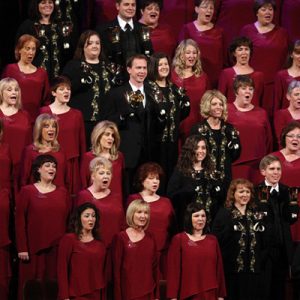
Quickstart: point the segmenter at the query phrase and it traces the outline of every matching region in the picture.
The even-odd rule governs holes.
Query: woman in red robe
[[[85,138],[85,129],[82,114],[79,110],[72,108],[68,105],[71,95],[71,83],[68,78],[61,76],[54,79],[51,86],[52,97],[54,98],[54,102],[50,105],[40,109],[40,113],[45,113],[54,115],[57,119],[59,127],[58,137],[57,138],[62,150],[65,153],[67,162],[67,172],[70,179],[70,186],[69,188],[73,197],[76,196],[80,189],[80,178],[79,165],[80,159],[86,151]]]
[[[299,16],[300,12],[300,1],[298,0],[284,0],[283,2],[282,0],[281,13],[281,26],[285,28],[287,31],[289,36],[289,40],[294,41],[299,40],[300,38]]]
[[[106,286],[105,270],[106,250],[104,244],[100,239],[100,235],[98,230],[100,217],[99,212],[95,205],[91,203],[85,203],[76,208],[73,214],[70,224],[70,232],[64,235],[60,241],[58,250],[57,269],[58,285],[59,289],[58,298],[63,300],[68,299],[95,300],[105,300],[105,284]]]
[[[232,165],[232,178],[244,178],[256,184],[260,183],[259,164],[260,160],[272,150],[272,135],[271,128],[268,117],[265,110],[252,104],[252,99],[255,88],[253,80],[248,75],[237,75],[233,83],[236,96],[235,102],[228,104],[228,122],[234,126],[238,130],[241,144],[241,151],[240,156]]]
[[[127,200],[127,207],[133,200],[142,199],[149,204],[150,210],[150,222],[147,231],[151,233],[155,239],[158,253],[159,262],[160,278],[165,280],[166,276],[167,258],[167,253],[172,233],[174,233],[176,229],[175,220],[175,214],[170,200],[157,194],[163,174],[161,166],[156,163],[149,162],[140,166],[136,174],[136,180],[135,184],[139,193],[130,195]]]
[[[272,153],[280,159],[282,169],[282,173],[281,182],[286,185],[290,187],[298,187],[299,190],[300,182],[299,178],[300,170],[300,122],[294,121],[283,128],[281,135],[281,142],[282,150]],[[300,220],[298,219],[291,227],[292,239],[296,242],[300,242]],[[298,206],[300,203],[300,194],[298,194]]]
[[[275,113],[274,118],[274,127],[279,149],[281,148],[280,144],[281,136],[282,129],[289,123],[293,121],[293,120],[300,121],[300,81],[293,80],[289,85],[287,89],[287,92],[286,96],[289,102],[289,107],[284,109],[277,110]]]
[[[1,147],[3,151],[8,152],[4,148],[6,143],[10,149],[13,166],[13,175],[14,185],[16,188],[19,175],[22,153],[24,148],[32,142],[32,132],[30,118],[27,112],[21,109],[21,93],[19,84],[14,78],[5,78],[0,81],[0,117],[2,120],[4,127],[2,132],[3,134],[2,140],[3,144]],[[3,172],[7,171],[3,164]],[[1,169],[1,176],[4,176]],[[10,180],[8,177],[6,180]]]
[[[47,104],[49,101],[49,85],[47,73],[44,68],[34,66],[32,62],[35,56],[37,49],[41,43],[33,36],[24,33],[18,40],[15,49],[15,56],[17,63],[7,65],[4,70],[2,77],[12,77],[18,81],[22,94],[22,108],[29,113],[31,122],[34,123],[35,119],[38,115],[39,109],[43,104]]]
[[[197,42],[201,52],[201,61],[204,71],[208,76],[213,88],[216,88],[218,83],[219,75],[225,62],[226,54],[226,49],[224,43],[224,36],[223,29],[215,26],[212,22],[212,20],[214,13],[214,0],[197,0],[195,3],[195,10],[197,14],[197,19],[194,21],[184,25],[179,35],[179,41],[190,38]]]
[[[151,234],[146,231],[150,220],[150,209],[148,203],[142,200],[134,200],[129,206],[126,213],[126,220],[129,227],[125,230],[117,234],[113,242],[113,263],[114,285],[114,300],[148,300],[152,299],[159,300],[158,272],[157,251],[155,241]]]
[[[113,175],[110,186],[111,190],[116,194],[120,194],[122,198],[123,191],[122,186],[123,172],[125,165],[124,157],[122,153],[118,151],[120,144],[120,137],[118,129],[115,123],[108,121],[102,121],[97,124],[94,128],[91,135],[91,151],[85,153],[82,158],[81,165],[81,178],[82,188],[87,188],[90,184],[91,174],[89,166],[90,163],[93,158],[102,156],[110,160],[112,164],[112,171]]]
[[[254,83],[255,88],[253,97],[252,102],[255,106],[263,106],[264,78],[263,72],[256,71],[249,65],[249,61],[253,50],[253,43],[249,38],[245,37],[237,37],[230,43],[229,50],[231,59],[234,64],[232,67],[222,70],[220,75],[218,89],[226,96],[228,103],[232,103],[235,99],[235,94],[233,86],[233,82],[237,75],[247,75],[251,77]]]
[[[199,107],[202,96],[210,86],[209,80],[207,74],[203,72],[200,57],[200,50],[196,42],[192,39],[182,40],[178,46],[173,61],[173,68],[171,76],[171,80],[178,86],[184,88],[190,100],[190,115],[182,121],[180,125],[180,132],[182,145],[189,133],[194,124],[202,120],[202,119],[199,113]]]
[[[68,186],[69,180],[66,175],[67,175],[67,170],[65,153],[60,150],[60,146],[57,140],[58,132],[58,123],[56,117],[52,115],[48,114],[40,114],[36,120],[33,132],[33,144],[28,146],[24,148],[23,155],[20,176],[20,187],[34,182],[31,176],[32,163],[39,155],[44,154],[49,154],[53,156],[57,161],[56,172],[56,176],[53,182],[58,186]]]
[[[201,204],[195,202],[188,205],[185,213],[184,224],[184,232],[178,234],[173,238],[168,255],[167,295],[168,299],[215,300],[223,300],[226,295],[225,282],[223,267],[222,258],[217,239],[212,235],[206,233],[206,214],[204,208]]]
[[[288,36],[286,30],[274,24],[273,22],[275,7],[275,2],[272,0],[256,0],[254,3],[254,10],[258,20],[255,23],[249,24],[243,27],[240,33],[241,35],[246,36],[252,40],[254,48],[252,57],[251,58],[251,64],[253,68],[264,73],[265,84],[264,93],[264,99],[266,100],[263,107],[271,118],[273,116],[274,108],[273,109],[274,103],[274,82],[276,73],[283,67],[288,50]]]
[[[292,80],[296,80],[300,81],[300,39],[293,44],[293,45],[288,56],[288,60],[287,69],[285,69],[278,71],[275,78],[274,103],[274,110],[283,109],[287,108],[289,104],[289,99],[288,101],[287,93],[288,87]]]
[[[33,162],[33,169],[32,174],[34,179],[34,183],[23,187],[17,197],[16,202],[16,208],[15,221],[17,250],[20,261],[19,268],[19,280],[18,284],[19,300],[23,299],[22,292],[25,284],[27,280],[38,280],[55,279],[57,274],[56,266],[57,258],[57,247],[60,239],[66,231],[67,218],[70,210],[70,203],[67,190],[63,187],[57,187],[54,183],[56,172],[57,161],[53,156],[46,154],[38,156]]]

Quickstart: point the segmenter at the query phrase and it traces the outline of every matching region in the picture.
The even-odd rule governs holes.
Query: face
[[[149,217],[148,211],[144,208],[140,208],[134,212],[133,219],[133,224],[139,228],[144,228],[146,225],[148,221]]]
[[[100,166],[97,170],[93,172],[91,177],[92,177],[93,182],[94,182],[98,185],[100,189],[107,189],[109,186],[111,181],[112,175],[112,174],[111,170],[104,167],[105,166]]]
[[[92,230],[94,228],[96,220],[96,215],[95,211],[91,208],[88,208],[82,212],[80,217],[81,219],[82,231],[88,232]]]
[[[116,8],[118,12],[118,14],[123,20],[128,21],[135,16],[136,10],[136,1],[134,0],[122,0],[121,3],[116,3]]]
[[[253,97],[254,92],[254,88],[251,86],[247,85],[243,85],[238,88],[236,98],[237,102],[242,106],[246,106],[250,104]]]
[[[234,194],[235,204],[240,207],[242,206],[246,206],[250,200],[251,196],[251,190],[247,187],[245,185],[239,184],[237,186]]]
[[[52,162],[45,162],[38,170],[38,171],[40,174],[40,176],[41,180],[48,181],[53,181],[55,177],[56,171],[56,164]]]
[[[161,79],[167,78],[168,74],[169,76],[170,69],[169,64],[167,58],[162,58],[159,60],[158,67],[158,74]]]
[[[268,25],[268,24],[272,23],[274,14],[274,12],[273,8],[271,4],[264,4],[257,12],[257,18],[258,22],[264,25]]]
[[[288,100],[290,101],[290,107],[294,109],[300,110],[300,88],[294,88],[291,93],[286,95]]]
[[[274,161],[265,168],[267,169],[261,170],[261,173],[265,178],[268,183],[274,186],[275,185],[278,183],[281,177],[282,171],[280,162],[276,161]]]
[[[182,60],[184,61],[185,65],[185,67],[193,67],[197,61],[198,55],[197,50],[194,46],[190,45],[188,45],[184,50],[184,51],[182,55]]]
[[[201,210],[192,214],[192,224],[193,228],[195,231],[199,231],[203,230],[206,224],[206,214],[204,210]]]
[[[293,65],[298,66],[296,67],[300,67],[300,47],[298,46],[297,48],[296,46],[292,54],[291,55],[293,61]]]
[[[50,143],[54,141],[55,140],[57,131],[56,122],[52,121],[45,121],[42,127],[42,141],[48,143]]]
[[[285,140],[286,144],[286,148],[292,152],[296,152],[300,150],[300,128],[296,128],[287,133]]]
[[[128,71],[130,77],[130,81],[134,84],[138,84],[136,85],[143,84],[143,83],[147,75],[147,61],[144,59],[134,59],[131,67],[127,67],[127,71]]]
[[[214,12],[214,5],[212,1],[204,1],[197,7],[195,7],[195,10],[198,15],[198,21],[202,24],[207,24],[211,22]]]
[[[84,54],[85,58],[89,59],[98,58],[100,54],[101,50],[101,45],[99,37],[96,35],[91,35],[89,39],[86,42],[84,48]]]
[[[17,100],[19,96],[19,92],[20,92],[19,86],[12,82],[11,81],[3,90],[3,103],[7,105],[8,106],[14,106],[17,104]]]
[[[154,193],[158,190],[160,182],[160,179],[158,174],[148,174],[148,175],[145,180],[144,180],[142,184],[143,184],[144,190]]]
[[[151,5],[146,6],[144,10],[141,10],[142,17],[145,24],[149,26],[153,25],[157,25],[158,23],[159,18],[160,14],[160,10],[159,6],[155,3],[149,4]]]
[[[41,15],[43,16],[47,16],[51,15],[54,10],[54,4],[53,0],[42,0],[38,5],[38,9]]]
[[[217,98],[213,98],[211,102],[210,112],[209,115],[214,118],[222,118],[222,116],[224,108],[223,102],[219,99]]]
[[[56,90],[52,92],[52,94],[57,101],[62,104],[64,103],[68,103],[70,99],[71,94],[71,90],[69,85],[63,84],[64,85],[59,85]]]
[[[236,62],[243,65],[247,65],[249,62],[251,52],[249,47],[241,45],[242,46],[237,47],[234,52],[233,54],[236,59]]]
[[[35,42],[31,41],[27,41],[29,42],[24,43],[23,47],[21,48],[19,52],[20,56],[20,60],[24,62],[29,64],[32,63],[33,60],[35,56],[36,52],[36,46]]]
[[[196,152],[195,150],[196,162],[204,161],[203,160],[205,159],[207,152],[207,150],[205,142],[202,140],[198,142]]]
[[[110,150],[112,147],[114,143],[114,130],[110,128],[106,128],[100,139],[100,144],[102,148],[106,150]]]

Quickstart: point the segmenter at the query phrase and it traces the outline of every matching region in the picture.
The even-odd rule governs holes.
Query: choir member
[[[184,232],[177,234],[172,240],[168,255],[167,295],[170,300],[185,299],[198,300],[196,299],[223,300],[226,295],[225,281],[223,268],[222,257],[217,239],[214,235],[207,234],[207,219],[205,209],[200,203],[190,203],[185,211],[184,226]]]
[[[229,47],[230,57],[234,65],[221,71],[219,81],[218,89],[226,96],[228,103],[232,103],[235,99],[235,93],[233,87],[233,83],[236,76],[241,75],[247,75],[251,77],[254,82],[255,88],[253,97],[252,102],[255,106],[262,106],[263,104],[264,80],[264,76],[262,72],[254,70],[249,64],[250,59],[253,51],[253,43],[249,38],[245,37],[236,37],[231,43]]]
[[[153,54],[150,58],[148,77],[151,80],[156,91],[156,95],[157,100],[163,103],[165,107],[166,120],[164,128],[157,136],[157,148],[154,153],[156,154],[153,160],[157,161],[162,167],[165,173],[166,183],[171,175],[178,158],[178,150],[179,128],[181,121],[185,119],[189,115],[190,107],[189,99],[184,90],[171,82],[170,77],[170,60],[166,54],[158,52]]]
[[[287,68],[282,70],[278,71],[275,78],[274,95],[274,107],[275,113],[279,109],[283,109],[287,108],[289,104],[287,94],[288,87],[290,83],[294,80],[300,81],[300,40],[296,40],[290,50],[288,55],[287,64]]]
[[[67,190],[63,187],[59,187],[54,184],[57,166],[57,160],[52,156],[48,154],[42,154],[33,161],[32,174],[34,179],[34,183],[23,187],[17,197],[16,202],[15,222],[17,251],[20,260],[19,267],[19,273],[18,290],[19,294],[18,299],[23,299],[22,291],[27,280],[52,280],[56,278],[57,274],[56,266],[57,258],[57,249],[59,241],[66,231],[67,218],[69,213],[70,203]]]
[[[104,157],[95,157],[90,163],[91,183],[89,187],[79,192],[77,203],[78,206],[86,202],[92,203],[96,206],[100,213],[100,217],[99,230],[101,230],[101,238],[107,248],[109,249],[114,235],[121,231],[124,227],[124,223],[125,223],[121,196],[109,188],[113,174],[112,173],[112,163]]]
[[[181,123],[180,128],[180,132],[182,144],[187,136],[188,136],[192,126],[201,120],[201,116],[199,114],[199,105],[201,98],[206,90],[210,87],[209,80],[207,74],[203,72],[200,58],[200,50],[196,42],[192,39],[188,39],[180,42],[178,46],[172,63],[173,67],[171,78],[172,82],[176,84],[176,85],[185,89],[190,100],[190,113],[188,117]]]
[[[105,274],[106,252],[105,246],[100,239],[99,228],[99,212],[96,206],[91,203],[85,203],[76,208],[71,219],[69,232],[63,236],[59,243],[57,263],[57,272],[59,292],[58,293],[58,299],[90,299],[105,300],[105,289],[106,281]]]
[[[275,112],[274,117],[274,124],[275,132],[279,148],[280,148],[280,138],[282,130],[286,125],[294,120],[296,121],[300,121],[300,81],[293,80],[289,85],[287,89],[287,93],[286,96],[289,102],[289,104],[288,108],[282,109],[279,110]]]
[[[58,126],[58,122],[55,116],[48,114],[42,114],[37,117],[34,127],[33,132],[33,144],[29,145],[25,147],[23,152],[21,169],[20,174],[20,185],[23,186],[28,184],[33,183],[33,179],[31,172],[33,162],[39,155],[44,154],[49,154],[55,157],[57,161],[56,170],[56,175],[54,180],[54,184],[58,186],[64,186],[68,185],[70,181],[68,177],[66,177],[67,173],[66,157],[64,152],[60,150],[60,146],[57,139],[58,134],[59,130]]]
[[[281,300],[285,298],[285,285],[289,270],[289,266],[292,259],[292,252],[293,248],[291,236],[290,225],[297,221],[299,209],[297,202],[291,195],[289,188],[285,185],[281,183],[282,169],[280,159],[273,155],[267,155],[260,161],[260,170],[264,180],[257,187],[257,193],[261,195],[256,208],[266,216],[266,225],[269,229],[269,233],[268,244],[269,252],[268,256],[265,260],[265,275],[262,279],[264,286],[266,286],[269,292],[268,299]]]
[[[201,100],[201,106],[200,108],[202,117],[206,120],[194,125],[191,130],[191,134],[196,134],[200,135],[207,140],[207,145],[216,168],[217,174],[217,178],[221,181],[225,191],[227,190],[232,177],[231,164],[239,158],[241,149],[240,145],[239,134],[238,132],[230,123],[226,122],[228,116],[228,112],[226,98],[222,93],[217,90],[208,90],[203,96]]]
[[[124,157],[122,153],[118,151],[120,144],[120,137],[118,129],[115,123],[106,120],[98,123],[94,128],[91,135],[91,151],[85,153],[82,158],[81,167],[81,178],[82,188],[86,188],[90,186],[91,176],[89,165],[92,159],[96,157],[104,157],[109,160],[112,164],[112,171],[113,175],[110,186],[110,189],[114,191],[114,193],[119,194],[122,196],[123,192],[122,186],[122,182],[124,167]]]
[[[255,209],[254,192],[253,184],[248,180],[239,178],[232,181],[228,190],[225,208],[220,209],[213,223],[212,232],[217,236],[220,246],[223,258],[225,275],[226,279],[227,295],[226,299],[231,300],[241,299],[246,300],[258,299],[262,300],[266,298],[267,289],[262,282],[263,274],[263,265],[265,261],[267,253],[266,234],[266,226],[262,218],[262,214],[258,214]]]
[[[214,0],[195,0],[195,10],[197,14],[197,18],[195,21],[185,24],[182,28],[179,37],[179,41],[190,38],[197,42],[201,52],[201,61],[204,72],[207,74],[213,87],[216,88],[218,83],[219,76],[225,62],[226,54],[225,56],[226,50],[224,42],[224,36],[223,29],[214,25],[212,21],[214,13]]]
[[[72,28],[61,23],[57,15],[57,10],[54,0],[31,0],[29,8],[29,18],[24,21],[19,27],[17,33],[17,38],[24,34],[28,34],[32,35],[38,39],[40,43],[39,50],[34,58],[33,63],[36,67],[41,67],[47,70],[48,75],[50,79],[59,75],[64,63],[64,57],[71,55],[74,45],[71,43],[73,35]]]
[[[254,69],[264,73],[265,86],[264,89],[264,99],[266,100],[263,106],[266,110],[269,116],[273,116],[274,95],[273,91],[274,87],[274,81],[277,70],[278,71],[283,67],[288,49],[288,38],[286,30],[278,26],[273,23],[274,14],[276,7],[274,0],[254,0],[254,9],[257,19],[255,23],[245,25],[241,30],[240,34],[246,36],[252,40],[254,48],[252,57],[251,58],[251,64]]]
[[[299,177],[300,171],[300,122],[292,121],[285,126],[282,130],[281,135],[281,142],[282,150],[272,153],[274,156],[278,157],[281,163],[282,169],[282,175],[281,182],[286,185],[290,187],[298,187],[299,189],[300,183]],[[297,222],[291,226],[291,230],[292,236],[293,241],[300,242],[300,220],[297,220]],[[300,204],[300,193],[298,197],[298,201]]]
[[[34,66],[33,61],[39,48],[40,42],[34,36],[26,34],[20,36],[16,44],[15,51],[15,58],[18,63],[8,64],[5,68],[1,78],[11,77],[17,80],[22,92],[22,108],[29,113],[31,119],[31,123],[34,123],[35,119],[38,115],[39,109],[43,104],[47,104],[49,101],[49,85],[47,73],[44,68]]]
[[[87,30],[80,35],[74,57],[74,59],[68,62],[63,71],[62,74],[68,77],[71,82],[72,97],[70,100],[70,106],[81,111],[84,119],[86,134],[86,144],[89,149],[90,143],[90,136],[93,129],[97,122],[101,119],[102,107],[102,103],[106,93],[110,90],[112,83],[112,77],[109,69],[103,58],[103,54],[101,48],[101,43],[100,38],[97,32],[91,30]]]
[[[139,6],[141,14],[141,18],[139,20],[140,23],[145,25],[150,28],[150,37],[152,44],[154,52],[163,52],[167,54],[169,58],[173,57],[176,46],[176,39],[173,30],[172,26],[170,24],[162,23],[160,21],[160,14],[162,7],[162,0],[142,0],[140,6]]]
[[[148,203],[150,208],[150,222],[147,231],[151,233],[155,239],[158,253],[160,276],[161,279],[166,279],[167,253],[172,235],[176,228],[174,211],[171,203],[168,198],[160,196],[157,192],[160,186],[160,181],[164,174],[161,166],[156,163],[148,162],[139,167],[136,174],[135,183],[138,193],[129,195],[127,202],[127,206],[134,200],[141,199]]]
[[[236,97],[234,102],[228,104],[228,117],[227,121],[234,126],[239,133],[241,145],[241,151],[240,156],[232,165],[232,178],[245,178],[256,184],[259,182],[259,172],[258,168],[260,160],[267,154],[272,151],[272,133],[271,128],[267,114],[265,110],[252,104],[252,101],[255,89],[253,80],[248,75],[237,75],[233,84]]]
[[[7,77],[1,80],[0,83],[0,117],[3,122],[3,133],[2,142],[8,145],[10,149],[13,166],[13,171],[14,185],[18,184],[17,183],[17,179],[19,175],[21,160],[22,152],[25,147],[30,144],[32,140],[31,136],[32,134],[31,123],[30,119],[29,114],[21,109],[21,92],[20,87],[18,83],[15,79]],[[6,170],[8,169],[3,168],[3,171]]]
[[[158,300],[159,296],[158,274],[157,251],[155,241],[151,234],[146,231],[149,225],[150,219],[150,211],[149,204],[142,200],[134,200],[129,206],[126,213],[127,229],[117,234],[113,243],[113,263],[114,285],[114,300],[146,300],[151,299]]]
[[[293,42],[300,39],[300,32],[298,24],[298,18],[300,11],[300,1],[298,0],[284,0],[283,2],[282,0],[281,13],[281,26],[285,28],[287,31],[289,36],[289,40],[293,41]]]
[[[177,165],[169,181],[167,191],[168,196],[172,199],[173,205],[175,209],[179,229],[182,229],[185,209],[190,202],[200,202],[206,209],[209,226],[219,208],[224,203],[220,203],[221,199],[221,188],[216,176],[215,165],[212,160],[206,139],[199,135],[192,135],[187,138],[182,148]]]
[[[51,90],[53,101],[50,105],[40,109],[40,113],[45,113],[54,115],[57,119],[59,130],[57,138],[62,151],[65,153],[67,162],[67,172],[70,179],[70,184],[69,189],[74,197],[80,189],[80,183],[79,162],[86,150],[85,141],[85,129],[82,114],[79,110],[72,108],[68,105],[71,97],[71,83],[68,78],[61,76],[54,78],[51,84]]]

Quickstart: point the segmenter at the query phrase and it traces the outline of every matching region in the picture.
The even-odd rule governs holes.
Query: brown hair
[[[23,48],[26,43],[30,42],[34,42],[37,49],[40,45],[40,43],[38,39],[37,39],[33,36],[28,34],[24,34],[19,37],[15,46],[14,52],[15,56],[15,58],[18,62],[20,59],[20,53],[19,53],[22,48]]]

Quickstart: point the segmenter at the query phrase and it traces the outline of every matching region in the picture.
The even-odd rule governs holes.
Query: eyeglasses
[[[289,134],[285,136],[292,139],[297,138],[295,139],[300,139],[300,134],[295,135],[297,134]]]

